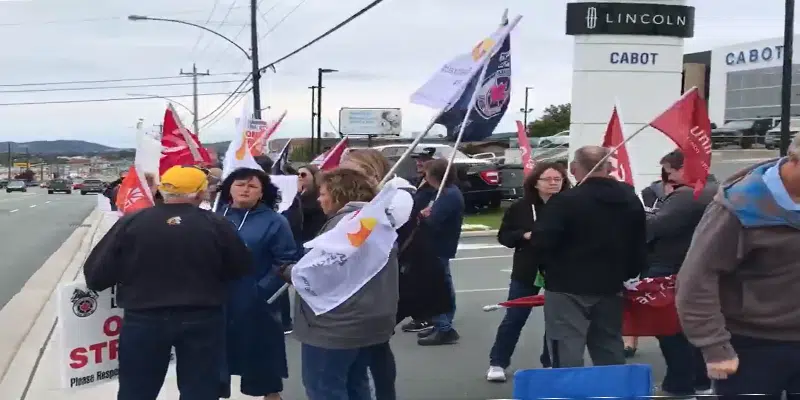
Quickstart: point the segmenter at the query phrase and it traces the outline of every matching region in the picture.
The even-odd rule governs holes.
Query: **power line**
[[[147,100],[158,99],[156,96],[128,96],[130,97],[106,98],[93,99],[71,100],[41,101],[20,102],[0,103],[0,107],[5,106],[43,105],[62,104],[87,103],[112,102],[117,101]],[[219,93],[198,93],[197,96],[225,95],[229,95],[228,91]],[[165,97],[174,98],[191,97],[195,94],[182,94],[180,95],[175,95],[163,96]]]
[[[0,27],[10,27],[32,25],[45,25],[58,24],[81,23],[104,22],[124,20],[128,20],[126,16],[109,16],[105,17],[94,17],[74,19],[64,19],[44,21],[11,22],[9,23],[0,23]],[[206,9],[196,9],[190,10],[166,13],[161,15],[166,16],[192,14],[206,11]],[[248,6],[234,6],[233,9],[245,8]]]
[[[207,20],[201,25],[207,25],[210,21],[213,16],[216,9],[219,4],[219,0],[215,0],[214,5],[213,3],[212,9],[208,16]],[[205,31],[201,31],[196,40],[190,52],[190,53],[194,53],[205,34]]]
[[[221,22],[217,25],[216,30],[218,30],[222,28],[224,23],[226,22],[230,15],[236,4],[235,2],[232,2]],[[213,42],[214,41],[208,41],[206,45],[203,48],[198,54],[199,55],[203,54],[203,53],[210,48]]]
[[[306,0],[302,0],[280,20],[271,28],[259,39],[263,40],[265,38],[281,25],[284,21],[296,11],[301,6],[308,1]]]
[[[159,87],[182,86],[192,85],[192,82],[177,82],[175,83],[163,83],[153,84],[131,85],[104,86],[88,87],[60,88],[23,89],[19,90],[0,90],[0,93],[4,93],[8,94],[15,93],[30,93],[45,92],[68,91],[106,90],[115,89],[145,88],[150,87]],[[222,81],[206,81],[198,82],[198,84],[216,84],[240,82],[239,80],[224,80]]]
[[[251,87],[245,91],[241,92],[241,95],[234,101],[230,102],[226,108],[218,113],[212,120],[205,123],[200,129],[205,129],[216,124],[229,112],[245,98],[252,88],[252,84]]]
[[[322,34],[304,45],[284,56],[268,64],[264,67],[261,67],[262,72],[263,71],[269,68],[274,68],[275,65],[299,53],[348,24],[384,1],[385,0],[375,0],[352,15],[348,18]],[[238,91],[249,81],[246,78],[223,102],[222,104],[213,111],[201,119],[202,120],[206,119],[224,107],[222,106],[238,94],[237,93],[245,95],[252,90],[252,86],[248,89],[242,91]],[[204,124],[204,128],[211,125],[211,123]],[[242,99],[241,98],[235,102],[237,103]]]
[[[82,84],[105,83],[125,82],[146,81],[177,79],[182,77],[172,75],[174,76],[149,77],[135,78],[100,79],[102,80],[83,80],[61,81],[42,82],[34,83],[0,84],[0,87],[19,87],[36,86],[59,85]],[[249,75],[251,72],[229,72],[225,73],[217,73],[211,75],[214,76]]]
[[[239,93],[243,93],[247,94],[252,88],[252,84],[250,88],[245,91],[242,88],[252,81],[249,76],[238,85],[234,91],[229,94],[228,97],[221,102],[220,105],[203,117],[198,119],[201,121],[205,120],[211,117],[225,107],[230,100]]]

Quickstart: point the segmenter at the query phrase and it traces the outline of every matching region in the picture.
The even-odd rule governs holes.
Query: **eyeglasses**
[[[554,183],[562,183],[564,179],[560,178],[539,178],[540,183],[541,182]]]

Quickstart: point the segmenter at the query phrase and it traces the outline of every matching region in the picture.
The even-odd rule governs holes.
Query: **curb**
[[[473,237],[496,237],[498,232],[498,230],[494,229],[492,230],[470,231],[462,231],[461,236],[463,238],[468,237],[466,238]]]
[[[85,241],[92,239],[91,233],[95,232],[103,219],[103,214],[94,209],[83,222],[85,226],[77,228],[31,277],[17,294],[0,311],[0,325],[4,327],[0,334],[0,388],[1,398],[9,398],[6,386],[10,384],[24,384],[40,351],[39,347],[31,348],[27,344],[29,338],[36,329],[44,315],[54,314],[54,310],[49,310],[48,305],[58,284],[65,279],[72,280],[73,276],[67,276],[71,266],[76,262],[81,265],[83,260],[76,260],[83,249],[92,244]]]

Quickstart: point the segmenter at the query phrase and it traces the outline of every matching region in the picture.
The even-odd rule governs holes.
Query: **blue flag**
[[[283,175],[287,172],[285,168],[288,163],[289,151],[291,140],[290,138],[280,152],[277,158],[273,164],[271,174],[274,175]]]
[[[479,73],[475,74],[458,99],[435,122],[447,127],[447,139],[456,140],[462,123],[466,124],[461,142],[480,141],[485,139],[491,135],[504,115],[510,103],[511,79],[511,59],[510,36],[508,34],[498,50],[489,60],[484,80],[478,85]],[[476,101],[468,120],[465,121],[473,93],[477,90]]]

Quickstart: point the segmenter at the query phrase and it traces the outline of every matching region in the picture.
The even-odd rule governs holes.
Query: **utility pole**
[[[250,6],[251,46],[252,78],[253,101],[254,119],[261,119],[260,83],[261,74],[259,64],[258,41],[258,37],[257,24],[258,20],[257,16],[258,12],[257,8],[258,2],[257,0],[250,0]]]
[[[791,115],[792,91],[793,41],[794,31],[793,27],[794,23],[794,0],[785,0],[785,7],[784,43],[783,52],[782,85],[781,100],[781,125],[780,156],[787,156],[789,146],[791,139],[790,125]]]
[[[199,136],[199,131],[198,88],[198,76],[206,76],[210,75],[210,71],[208,70],[204,73],[199,73],[197,70],[196,64],[193,63],[193,67],[191,72],[184,72],[181,68],[180,75],[185,76],[191,76],[193,80],[193,121],[194,133]]]
[[[12,176],[12,167],[13,163],[12,158],[12,152],[11,141],[7,142],[8,148],[8,180],[11,180]]]
[[[317,86],[310,86],[309,89],[311,89],[311,152],[314,153],[315,149],[315,121],[316,111],[315,97]]]
[[[160,140],[163,136],[163,124],[154,124],[153,126],[158,128],[158,137]]]

